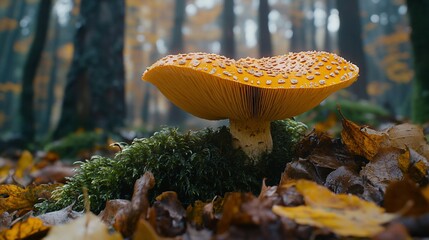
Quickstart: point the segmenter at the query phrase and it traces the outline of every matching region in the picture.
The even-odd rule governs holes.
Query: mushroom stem
[[[273,145],[270,128],[270,121],[264,121],[251,119],[249,120],[236,120],[230,119],[230,132],[233,138],[233,148],[241,148],[246,154],[255,164],[261,155],[265,152],[271,153]]]

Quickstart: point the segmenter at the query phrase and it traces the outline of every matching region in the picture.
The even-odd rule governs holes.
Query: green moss
[[[113,158],[94,156],[88,161],[80,163],[80,169],[76,175],[70,179],[68,183],[55,192],[56,202],[46,202],[38,206],[45,210],[52,210],[62,208],[75,202],[75,209],[82,209],[83,205],[82,196],[82,187],[87,187],[91,203],[91,211],[98,212],[103,209],[106,200],[120,198],[131,199],[133,184],[144,172],[150,171],[154,174],[156,181],[156,186],[151,192],[154,197],[164,191],[171,190],[177,192],[180,200],[186,204],[194,201],[211,199],[216,195],[221,195],[229,191],[249,191],[257,193],[260,189],[262,180],[265,176],[270,184],[278,183],[281,173],[284,169],[287,162],[291,160],[295,143],[300,139],[307,128],[304,124],[289,119],[271,123],[271,129],[273,137],[273,153],[263,155],[261,161],[254,166],[241,150],[233,149],[231,145],[232,140],[228,127],[222,127],[216,130],[208,129],[194,132],[180,133],[175,128],[165,128],[148,138],[135,139],[132,144],[123,147],[122,151]]]

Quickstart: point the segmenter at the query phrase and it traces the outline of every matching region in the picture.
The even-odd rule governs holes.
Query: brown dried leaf
[[[161,194],[162,195],[157,196],[152,208],[154,211],[154,216],[149,216],[155,219],[149,219],[149,222],[155,223],[154,227],[158,233],[162,236],[169,237],[174,237],[183,234],[186,230],[186,211],[183,207],[181,203],[178,199],[176,192],[169,191]]]
[[[390,143],[391,146],[401,148],[405,148],[405,146],[414,150],[418,153],[422,155],[427,159],[429,159],[429,147],[424,134],[422,127],[408,123],[403,123],[405,124],[396,125],[388,129],[387,133],[389,137]]]
[[[202,229],[204,227],[203,222],[203,217],[204,207],[208,204],[198,200],[196,201],[195,201],[193,205],[189,205],[186,210],[187,214],[186,212],[187,221],[191,223],[192,225],[198,229]]]
[[[372,185],[367,182],[369,181],[364,181],[362,177],[355,171],[346,167],[341,167],[336,170],[330,173],[326,179],[325,186],[335,193],[344,193],[353,194],[365,200],[370,201],[377,203],[381,203],[383,199],[383,195],[381,191],[380,191]]]
[[[227,232],[233,222],[238,222],[243,224],[247,224],[251,222],[250,216],[244,213],[241,209],[241,205],[245,202],[248,202],[256,197],[249,193],[230,192],[225,195],[223,209],[222,216],[219,222],[218,221],[216,232],[220,234]]]
[[[113,199],[115,200],[111,200],[107,201],[105,209],[101,211],[99,215],[98,215],[101,219],[101,220],[110,226],[114,224],[115,220],[115,218],[118,214],[118,212],[122,211],[122,210],[127,208],[131,208],[131,201],[122,199]]]
[[[382,144],[386,139],[386,133],[376,131],[367,127],[363,127],[356,124],[344,118],[342,122],[343,128],[341,134],[342,140],[350,152],[356,155],[364,157],[369,160],[372,161],[379,151]]]
[[[400,181],[391,182],[387,188],[384,199],[384,203],[383,205],[387,212],[401,212],[405,216],[416,216],[424,214],[429,212],[429,201],[425,197],[422,192],[414,182],[408,179],[405,179]]]
[[[47,166],[43,168],[32,173],[31,176],[34,179],[32,183],[36,184],[59,183],[65,183],[68,177],[70,177],[74,175],[75,174],[74,167],[70,166],[54,165],[50,165],[52,166]]]
[[[392,181],[403,179],[404,175],[400,167],[400,161],[407,161],[402,159],[409,158],[409,153],[405,150],[391,147],[389,148],[383,148],[379,150],[378,155],[374,156],[373,160],[369,163],[361,170],[360,175],[364,177],[370,181],[374,185],[380,188],[384,192],[385,192],[387,185]]]
[[[132,235],[135,229],[135,227],[140,217],[146,218],[149,206],[148,195],[148,191],[154,187],[155,181],[153,174],[147,171],[144,175],[135,182],[133,194],[130,207],[119,210],[115,217],[115,221],[113,225],[116,230],[122,233],[123,236],[127,237]]]
[[[403,225],[399,223],[392,223],[387,226],[385,230],[373,237],[373,240],[410,240],[412,239],[408,233],[408,232],[404,225]]]
[[[286,168],[282,175],[282,180],[280,184],[281,185],[282,185],[284,181],[294,179],[306,179],[314,181],[320,183],[321,185],[324,181],[319,174],[315,166],[310,162],[304,159],[298,159],[300,160],[289,162],[286,166]]]

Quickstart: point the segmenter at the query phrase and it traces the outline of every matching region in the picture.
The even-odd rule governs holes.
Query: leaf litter
[[[175,192],[162,192],[151,204],[149,195],[156,179],[148,172],[135,182],[132,200],[112,199],[107,202],[104,210],[98,217],[88,211],[84,214],[73,211],[70,206],[59,211],[34,216],[30,213],[41,197],[47,199],[52,191],[55,185],[30,185],[25,188],[14,184],[1,184],[0,205],[1,209],[0,222],[8,225],[0,230],[1,237],[11,234],[24,227],[25,231],[19,230],[20,234],[27,232],[27,236],[46,236],[50,239],[64,238],[65,233],[84,239],[143,239],[297,239],[306,239],[320,236],[331,239],[340,239],[350,237],[359,237],[379,239],[389,239],[390,235],[406,239],[411,236],[428,237],[428,233],[422,229],[429,228],[428,145],[421,127],[410,124],[401,124],[382,131],[374,130],[366,126],[360,126],[343,117],[343,130],[340,138],[332,138],[324,132],[314,131],[302,139],[296,153],[296,159],[288,163],[277,186],[266,186],[263,181],[259,197],[249,193],[231,192],[221,196],[216,196],[210,201],[196,201],[185,208]],[[31,172],[29,165],[35,166],[27,154],[19,168],[22,173]],[[42,174],[32,180],[42,179]],[[48,161],[47,167],[53,165]],[[43,170],[42,166],[35,171]]]

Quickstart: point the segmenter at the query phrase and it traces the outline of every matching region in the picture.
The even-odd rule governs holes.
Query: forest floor
[[[88,194],[84,188],[82,198],[87,206],[85,211],[76,212],[72,206],[56,211],[41,213],[37,211],[37,204],[52,197],[52,192],[63,184],[78,171],[70,160],[85,160],[96,154],[110,156],[122,150],[109,139],[90,147],[71,150],[70,145],[65,144],[65,150],[59,154],[45,149],[31,152],[24,149],[5,149],[0,155],[0,239],[207,239],[406,239],[429,238],[429,145],[425,137],[427,131],[422,126],[405,123],[392,125],[384,130],[377,130],[343,119],[333,124],[319,124],[317,130],[309,131],[297,145],[295,160],[288,162],[278,185],[268,186],[262,180],[260,193],[231,192],[215,197],[210,201],[197,201],[189,205],[182,204],[176,193],[170,191],[164,192],[151,201],[149,195],[156,179],[151,172],[144,173],[135,183],[132,199],[111,199],[103,206],[104,210],[96,215],[90,211]],[[334,138],[326,132],[333,128],[341,128],[339,136]],[[70,142],[79,145],[78,138]]]

